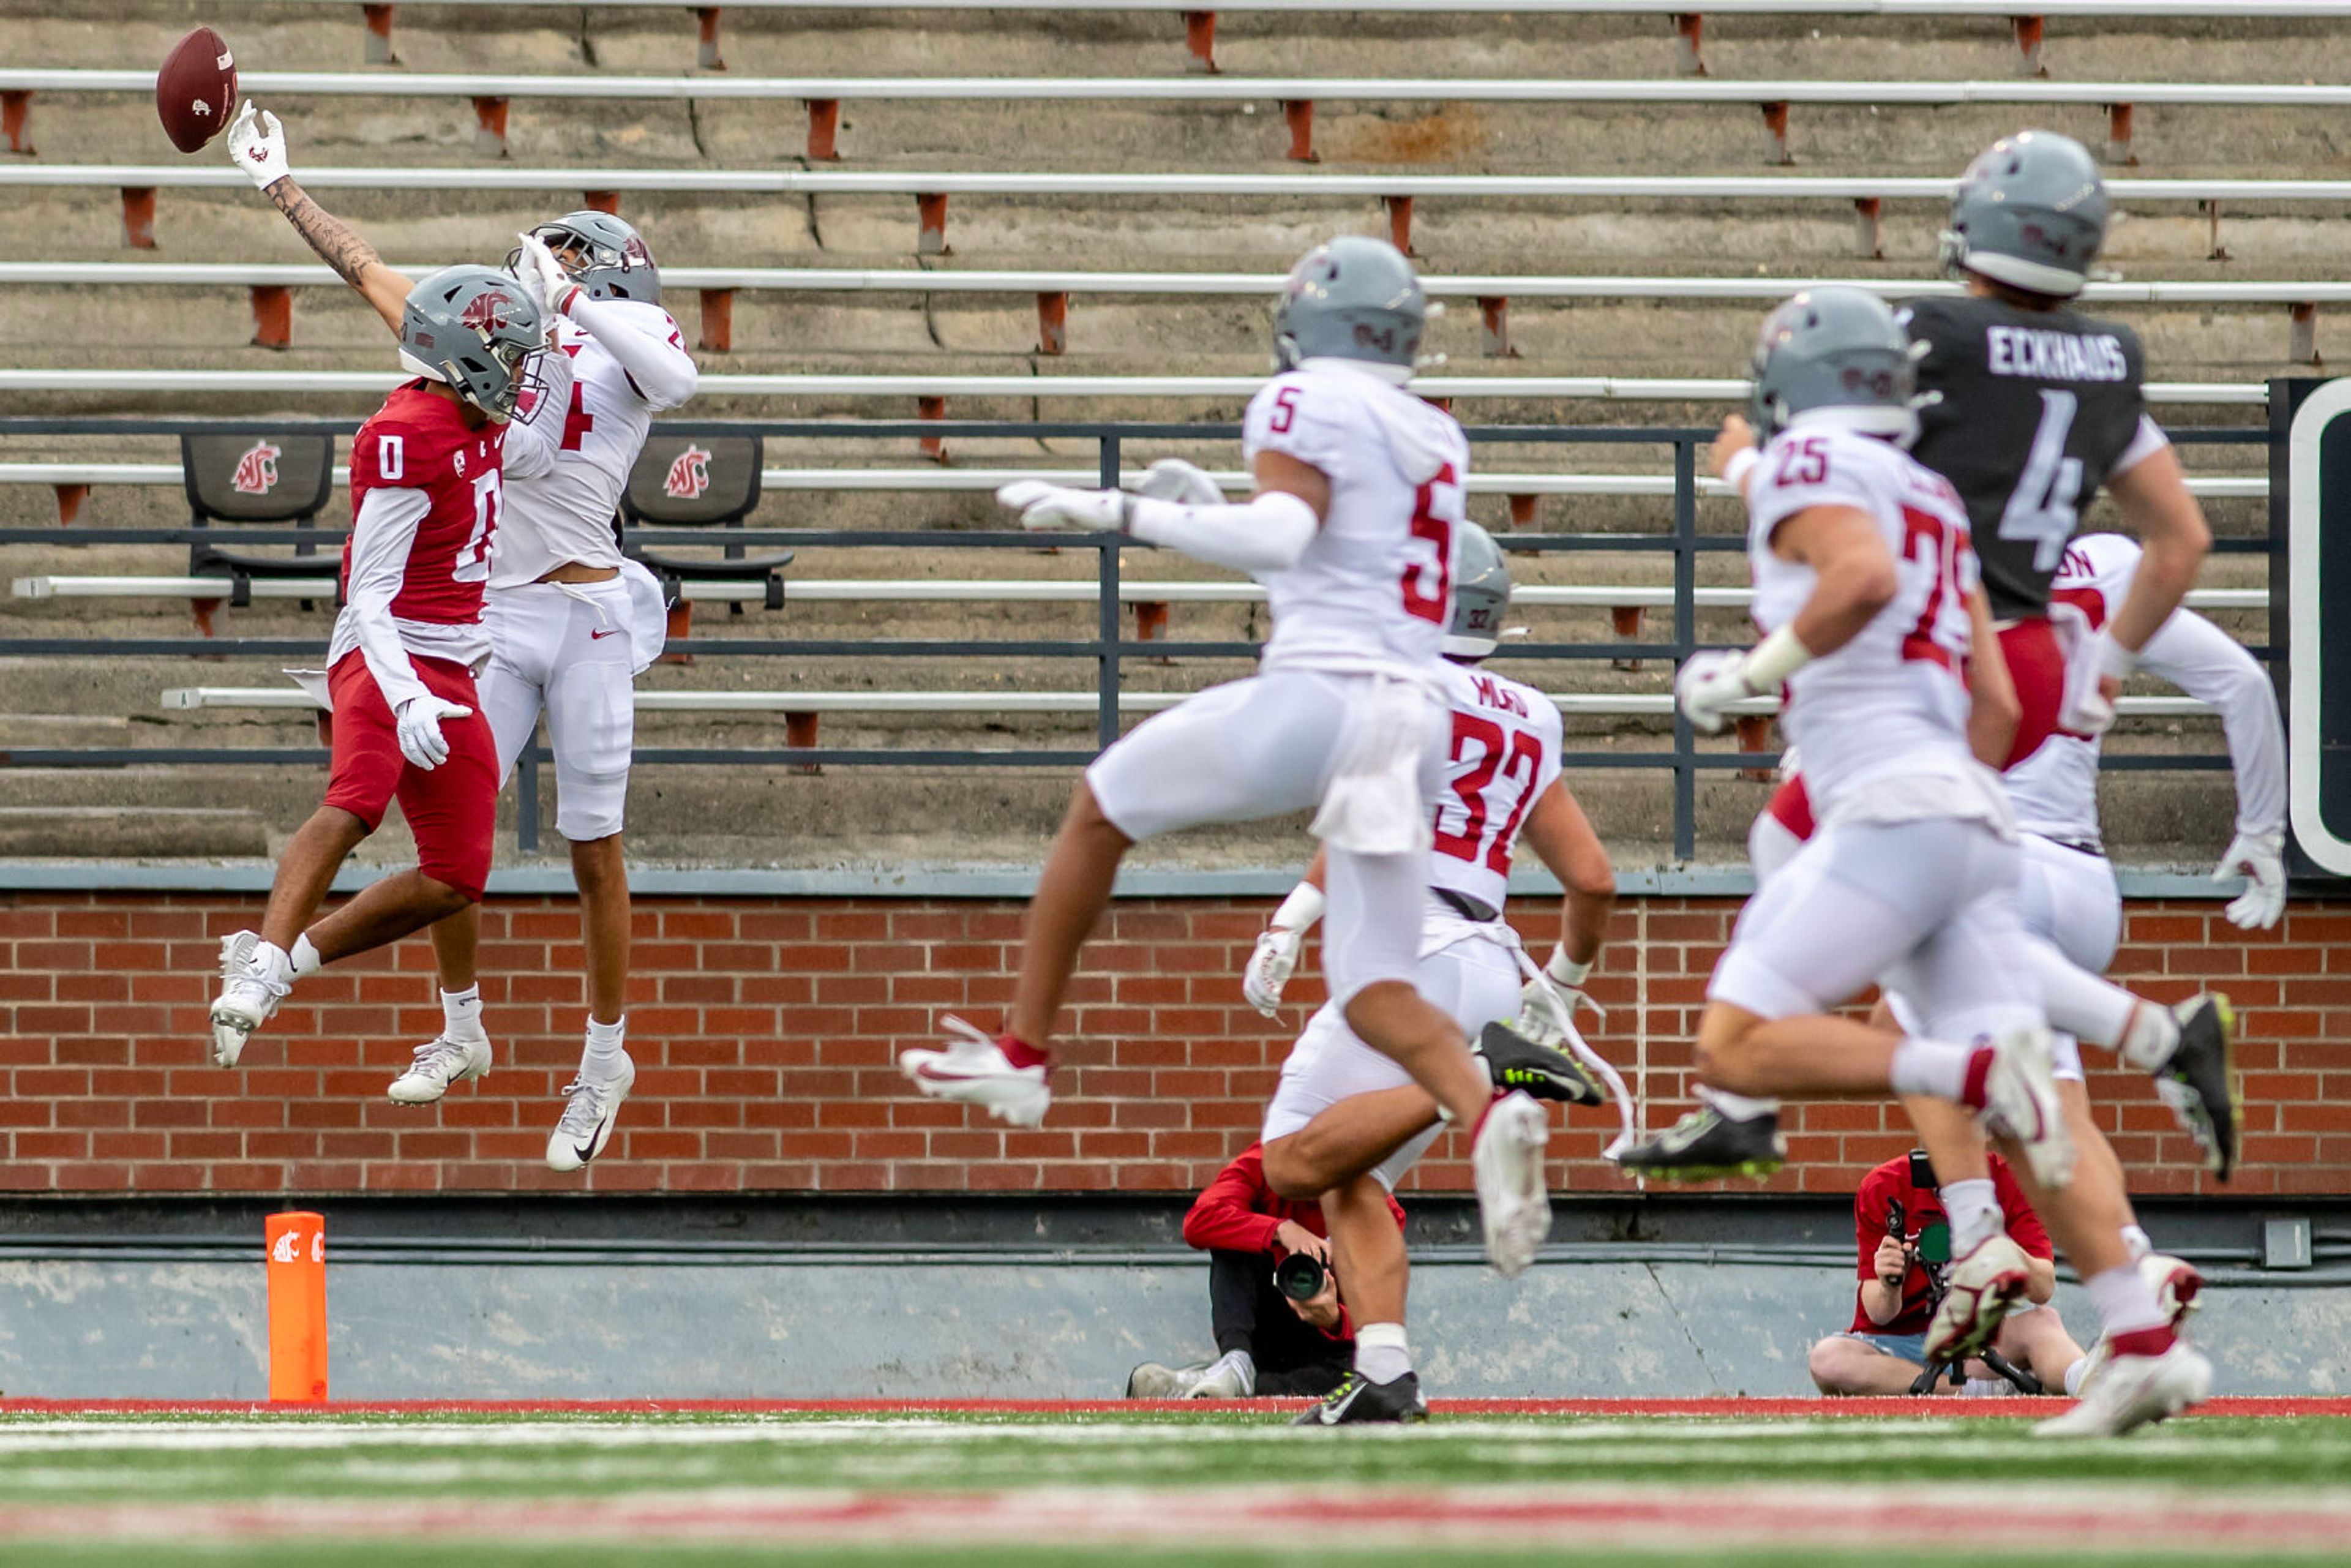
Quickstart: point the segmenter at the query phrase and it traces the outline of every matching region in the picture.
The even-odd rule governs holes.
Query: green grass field
[[[0,1416],[0,1565],[199,1562],[402,1568],[576,1564],[736,1563],[788,1552],[801,1561],[956,1563],[1040,1568],[1140,1559],[1149,1565],[1348,1559],[1371,1565],[1545,1558],[1664,1568],[1980,1563],[2005,1544],[2011,1561],[2081,1565],[2351,1562],[2351,1420],[2330,1416],[2198,1417],[2110,1442],[2053,1446],[2021,1418],[1462,1416],[1407,1430],[1290,1431],[1277,1414],[1176,1413],[695,1416]]]

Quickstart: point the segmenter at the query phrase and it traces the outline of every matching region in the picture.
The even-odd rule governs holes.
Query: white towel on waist
[[[1310,831],[1334,848],[1364,855],[1425,853],[1433,845],[1433,831],[1420,787],[1424,755],[1433,735],[1433,707],[1426,687],[1421,682],[1384,675],[1370,677],[1367,690],[1358,700],[1358,716],[1353,737],[1328,786]]]

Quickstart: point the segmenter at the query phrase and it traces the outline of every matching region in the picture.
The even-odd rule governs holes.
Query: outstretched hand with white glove
[[[1225,497],[1221,488],[1207,471],[1185,459],[1171,457],[1154,462],[1135,488],[1141,497],[1186,505],[1210,506],[1224,504]]]
[[[396,711],[397,744],[408,763],[429,771],[447,760],[451,753],[449,742],[442,727],[443,720],[469,718],[474,709],[429,694],[404,700]]]
[[[542,240],[529,233],[518,235],[521,249],[517,269],[522,280],[533,287],[546,315],[551,318],[563,313],[581,289]]]
[[[1593,967],[1591,962],[1578,963],[1568,957],[1563,946],[1556,946],[1543,970],[1548,985],[1530,977],[1522,986],[1521,1005],[1517,1022],[1521,1034],[1540,1044],[1555,1046],[1565,1038],[1577,1010],[1590,1002],[1582,988]],[[1559,1006],[1564,1003],[1565,1016],[1560,1016]]]
[[[2273,926],[2283,917],[2286,897],[2286,874],[2283,861],[2283,835],[2251,835],[2240,832],[2223,854],[2213,874],[2215,881],[2227,881],[2242,874],[2249,882],[2245,891],[2225,906],[2225,915],[2235,926],[2248,930]]]
[[[230,160],[251,179],[257,188],[266,192],[279,180],[290,176],[291,171],[282,126],[276,114],[258,110],[248,98],[232,123],[226,140]]]
[[[1677,672],[1675,685],[1678,706],[1696,729],[1708,735],[1720,733],[1725,727],[1729,706],[1757,695],[1745,679],[1746,655],[1736,650],[1708,650],[1692,654]]]
[[[1031,530],[1067,528],[1083,530],[1118,530],[1125,526],[1130,498],[1118,489],[1081,489],[1055,485],[1044,480],[1017,480],[1000,486],[996,493],[999,503],[1019,512],[1022,528]]]
[[[1242,987],[1244,998],[1266,1018],[1276,1017],[1285,986],[1296,967],[1307,933],[1321,917],[1326,905],[1322,889],[1311,881],[1301,881],[1277,908],[1258,941],[1245,967]]]

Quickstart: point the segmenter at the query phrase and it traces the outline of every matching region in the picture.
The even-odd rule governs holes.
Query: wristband
[[[1747,653],[1740,668],[1741,679],[1750,690],[1759,695],[1777,689],[1792,674],[1814,658],[1789,626],[1784,625],[1771,632]]]
[[[1562,945],[1556,945],[1545,967],[1545,975],[1561,986],[1581,989],[1594,967],[1592,962],[1578,962],[1569,957]]]
[[[1751,446],[1740,450],[1726,462],[1722,476],[1726,483],[1743,496],[1745,482],[1760,462],[1760,453]]]
[[[1302,882],[1292,889],[1274,913],[1269,923],[1270,927],[1301,933],[1311,927],[1322,916],[1325,909],[1326,898],[1323,890],[1310,882]]]

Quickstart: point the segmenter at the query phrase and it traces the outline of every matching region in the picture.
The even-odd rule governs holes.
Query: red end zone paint
[[[1214,1402],[1172,1400],[925,1399],[754,1400],[705,1399],[486,1400],[346,1401],[300,1406],[300,1413],[325,1416],[375,1415],[1094,1415],[1148,1412],[1297,1408],[1304,1400]],[[1876,1398],[1491,1399],[1436,1399],[1429,1402],[1437,1415],[1496,1416],[1535,1416],[1778,1417],[1912,1416],[2018,1416],[2048,1415],[2065,1407],[2068,1402],[2044,1398],[1880,1397]],[[263,1400],[0,1399],[0,1415],[59,1415],[255,1414],[282,1412]],[[2351,1396],[2215,1397],[2193,1412],[2203,1416],[2351,1416]]]

